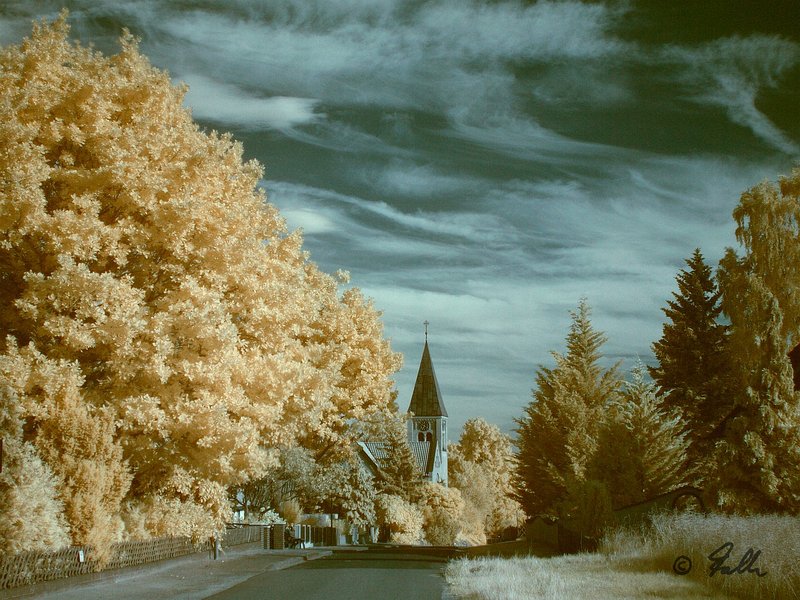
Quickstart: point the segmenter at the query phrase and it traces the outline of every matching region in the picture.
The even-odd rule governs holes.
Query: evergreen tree
[[[613,506],[617,508],[645,500],[677,488],[689,479],[687,469],[687,455],[689,443],[683,430],[683,424],[676,412],[665,409],[663,397],[656,396],[655,384],[645,381],[645,367],[641,363],[632,371],[632,381],[626,384],[619,402],[613,404],[608,412],[599,437],[598,450],[592,463],[593,478],[604,482],[610,493]]]
[[[800,170],[795,169],[791,177],[782,179],[780,187],[765,183],[745,192],[733,214],[737,224],[736,238],[745,249],[742,257],[729,248],[720,264],[718,276],[722,293],[722,308],[731,321],[731,346],[736,375],[731,388],[734,407],[723,423],[723,436],[715,448],[715,463],[718,467],[711,483],[721,508],[737,512],[797,512],[800,508],[800,396],[794,389],[792,368],[787,354],[798,338],[800,323],[800,212]]]
[[[421,479],[418,472],[415,458],[409,445],[403,421],[397,421],[393,426],[387,427],[386,452],[386,459],[382,461],[377,484],[378,490],[383,493],[395,495],[406,501],[416,501],[417,485]]]
[[[590,320],[590,309],[585,299],[580,302],[577,312],[571,312],[572,322],[566,340],[567,354],[553,353],[556,363],[555,369],[540,367],[536,377],[537,387],[533,393],[534,400],[525,407],[523,417],[517,420],[517,433],[518,461],[516,469],[516,497],[529,516],[557,516],[560,504],[567,497],[568,489],[585,481],[587,466],[596,449],[598,429],[604,407],[615,398],[620,384],[616,365],[606,371],[599,365],[601,345],[607,340],[603,334],[593,329]]]
[[[670,322],[664,323],[662,338],[651,346],[659,365],[648,370],[658,386],[658,393],[665,398],[665,406],[679,410],[686,425],[690,441],[690,459],[700,479],[704,470],[701,466],[707,462],[721,420],[732,410],[728,385],[730,374],[730,357],[728,351],[728,327],[719,322],[721,311],[720,296],[710,268],[705,262],[700,250],[696,249],[676,278],[678,290],[663,311]]]

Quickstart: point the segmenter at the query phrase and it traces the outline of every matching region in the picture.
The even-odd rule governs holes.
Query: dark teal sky
[[[508,430],[528,400],[538,365],[552,365],[551,350],[562,351],[570,312],[584,295],[592,306],[595,326],[609,336],[605,354],[629,371],[637,357],[651,361],[650,344],[661,335],[662,311],[684,259],[698,246],[713,264],[734,241],[731,212],[743,190],[789,171],[800,157],[800,1],[746,2],[707,0],[700,2],[507,2],[364,0],[49,1],[5,0],[0,7],[0,43],[16,43],[29,31],[32,18],[55,15],[66,4],[75,37],[111,53],[123,26],[141,38],[141,48],[154,64],[190,86],[187,102],[202,125],[232,132],[267,169],[263,186],[293,228],[302,227],[313,260],[329,273],[344,268],[384,313],[386,333],[407,360],[397,379],[400,407],[407,408],[422,349],[424,320],[430,320],[431,353],[454,432],[471,416],[482,416]]]

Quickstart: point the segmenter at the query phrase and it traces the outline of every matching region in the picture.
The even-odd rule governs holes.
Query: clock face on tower
[[[418,429],[421,431],[427,431],[429,428],[429,424],[427,420],[421,420],[418,425]]]

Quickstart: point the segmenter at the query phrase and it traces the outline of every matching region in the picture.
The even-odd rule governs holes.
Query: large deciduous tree
[[[525,407],[523,417],[517,420],[517,435],[518,457],[515,481],[516,496],[528,516],[558,516],[560,504],[567,498],[569,490],[580,486],[587,479],[587,467],[597,447],[597,437],[603,410],[617,395],[620,382],[616,365],[604,370],[599,363],[605,336],[592,327],[588,303],[583,299],[572,316],[572,321],[566,340],[567,350],[565,354],[553,353],[556,363],[555,368],[540,367],[536,376],[537,386],[533,393],[533,400]]]
[[[730,356],[728,349],[728,326],[720,321],[721,309],[720,294],[711,269],[706,263],[699,249],[696,249],[676,278],[678,289],[663,310],[669,321],[664,324],[662,336],[652,347],[659,365],[648,368],[667,407],[678,409],[685,424],[691,445],[689,451],[690,459],[701,484],[710,457],[720,424],[731,409],[730,379],[731,375]]]
[[[284,221],[257,185],[263,171],[258,163],[243,161],[243,148],[229,136],[200,130],[182,104],[186,87],[171,85],[168,74],[150,66],[130,34],[122,36],[120,53],[109,58],[69,40],[65,14],[52,24],[36,24],[29,39],[0,51],[0,342],[0,355],[22,411],[25,438],[54,473],[75,543],[103,544],[128,534],[206,536],[230,516],[226,487],[261,477],[277,457],[269,448],[305,442],[317,449],[347,446],[353,420],[393,407],[390,376],[400,365],[383,336],[378,312],[354,289],[339,297],[338,282],[310,262],[298,233],[288,233]]]
[[[778,186],[765,182],[745,192],[733,214],[737,225],[736,236],[743,249],[741,257],[734,249],[728,249],[720,264],[718,276],[722,293],[722,309],[731,320],[731,344],[736,376],[732,385],[733,407],[723,423],[723,436],[716,447],[715,460],[716,468],[712,481],[719,505],[728,510],[740,512],[757,511],[797,512],[800,507],[800,397],[794,388],[792,368],[787,353],[800,339],[800,169],[795,169],[790,177],[781,178]]]

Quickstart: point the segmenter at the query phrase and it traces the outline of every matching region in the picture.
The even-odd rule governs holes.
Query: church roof
[[[442,398],[430,355],[428,344],[426,340],[417,377],[408,411],[414,413],[415,417],[430,416],[448,416]]]
[[[389,444],[386,442],[377,441],[379,442],[358,442],[358,445],[364,450],[367,457],[377,466],[381,468],[385,467],[385,462],[388,458]],[[424,475],[428,472],[427,468],[432,448],[431,442],[409,441],[409,445],[413,454],[418,472]]]
[[[425,475],[431,472],[428,466],[429,460],[429,456],[433,456],[434,452],[432,452],[432,446],[431,442],[423,441],[412,441],[414,440],[408,442],[415,459],[417,466],[420,472]]]

